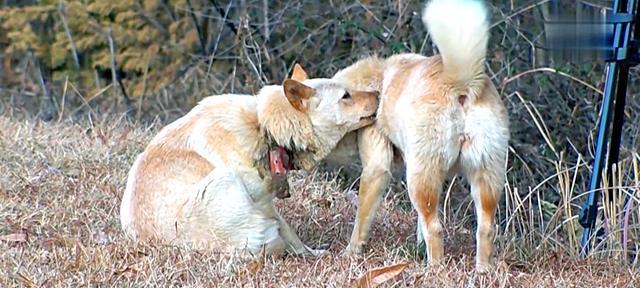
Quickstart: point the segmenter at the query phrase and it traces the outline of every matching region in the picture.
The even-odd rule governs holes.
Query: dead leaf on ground
[[[125,140],[127,140],[127,138],[132,129],[131,128],[127,126],[126,128],[125,126],[125,129],[121,134],[119,138],[120,143],[121,142]]]
[[[21,283],[27,286],[25,287],[37,287],[37,286],[34,280],[32,280],[30,276],[25,275],[20,272],[17,273],[19,279],[24,283]]]
[[[140,263],[135,263],[137,264],[129,265],[128,265],[124,268],[120,270],[114,272],[114,274],[118,275],[122,275],[127,278],[133,277],[134,276],[140,272],[142,270],[137,266],[140,266]]]
[[[322,198],[320,199],[316,199],[316,202],[318,206],[325,208],[330,208],[332,204],[332,201],[328,199]]]
[[[27,240],[27,234],[23,232],[19,232],[21,233],[16,233],[4,235],[0,236],[0,241],[13,242],[20,242],[18,243],[26,242]]]
[[[366,271],[361,277],[357,279],[352,287],[355,288],[371,288],[376,287],[400,274],[407,266],[409,264],[405,262],[402,262],[397,264],[377,268]]]
[[[261,260],[256,260],[247,264],[242,271],[240,271],[239,275],[241,276],[256,275],[264,266]]]

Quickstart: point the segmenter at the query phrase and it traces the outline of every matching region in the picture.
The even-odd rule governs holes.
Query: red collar
[[[282,146],[276,146],[268,150],[267,157],[271,178],[271,185],[270,189],[274,196],[280,199],[288,198],[291,196],[289,192],[289,187],[287,179],[288,170],[292,170],[293,166],[291,161],[292,159],[292,152],[287,150]]]

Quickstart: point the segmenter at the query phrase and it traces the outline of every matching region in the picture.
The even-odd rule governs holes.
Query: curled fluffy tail
[[[482,0],[432,0],[427,3],[423,13],[422,19],[441,55],[446,76],[459,85],[469,85],[473,81],[481,78],[484,72],[484,62],[486,55],[489,35],[488,10]]]

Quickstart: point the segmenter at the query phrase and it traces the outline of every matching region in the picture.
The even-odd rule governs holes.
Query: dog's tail
[[[427,3],[422,16],[423,23],[427,26],[429,33],[438,49],[443,61],[443,72],[455,85],[468,86],[474,82],[482,79],[484,72],[484,62],[487,52],[487,46],[489,35],[489,17],[487,8],[482,0],[432,0]]]

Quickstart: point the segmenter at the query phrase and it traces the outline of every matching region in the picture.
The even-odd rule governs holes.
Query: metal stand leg
[[[613,165],[618,163],[624,117],[624,109],[626,101],[626,90],[628,78],[628,67],[621,67],[619,71],[618,80],[618,86],[616,89],[615,108],[611,103],[613,99],[605,97],[606,103],[603,103],[603,111],[600,118],[600,122],[596,152],[596,157],[589,187],[590,194],[588,199],[583,208],[580,221],[584,228],[581,243],[581,253],[584,257],[588,253],[591,235],[595,226],[597,216],[597,212],[599,191],[596,191],[600,185],[602,174],[604,158],[603,151],[607,143],[606,135],[609,126],[607,121],[610,116],[610,110],[614,110],[611,137],[608,149],[607,174],[607,179],[613,179],[612,170]]]
[[[604,162],[605,155],[602,153],[607,144],[606,135],[600,135],[598,132],[598,144],[596,152],[596,159],[594,162],[594,168],[591,175],[591,179],[589,189],[590,193],[588,201],[585,203],[580,220],[584,228],[581,243],[581,253],[584,257],[588,253],[591,235],[595,226],[597,216],[598,198],[600,192],[596,191],[600,185],[603,169],[602,163]],[[603,102],[603,109],[607,108],[607,112],[613,110],[613,119],[611,135],[608,147],[608,156],[606,169],[607,173],[607,179],[613,179],[612,170],[613,165],[618,163],[624,117],[624,110],[626,99],[626,90],[628,78],[628,67],[621,67],[619,71],[618,80],[618,84],[616,88],[616,93],[614,108],[611,104],[606,107]],[[610,113],[605,114],[605,110],[603,110],[599,132],[604,130],[603,134],[607,133],[608,127],[608,123],[605,123]],[[610,103],[612,99],[608,99],[604,98]],[[602,136],[604,139],[599,138]]]
[[[600,193],[598,190],[602,179],[602,172],[604,167],[606,157],[605,150],[609,141],[609,126],[614,106],[614,99],[613,95],[619,74],[619,67],[616,62],[612,62],[608,65],[604,97],[602,104],[597,137],[595,156],[594,162],[588,189],[589,193],[588,199],[583,205],[579,221],[584,228],[581,241],[581,255],[586,255],[590,247],[590,240],[596,221],[598,204],[598,200]]]
[[[600,193],[599,189],[601,183],[605,160],[608,155],[607,166],[607,178],[612,180],[612,166],[618,162],[624,115],[629,68],[630,63],[628,57],[636,56],[625,54],[620,55],[616,54],[614,60],[608,64],[604,95],[599,122],[594,163],[588,189],[589,193],[588,199],[583,205],[579,221],[584,228],[581,240],[581,256],[586,256],[589,251],[593,232],[598,212],[598,200]],[[614,32],[614,47],[629,47],[631,25],[621,24],[616,25]],[[635,19],[637,12],[637,1],[617,0],[614,3],[614,10],[618,13],[632,13]],[[634,36],[638,37],[638,22],[636,17]],[[613,117],[611,136],[609,136],[609,125]],[[604,152],[608,145],[608,152],[606,156]],[[620,51],[626,54],[627,51]]]

